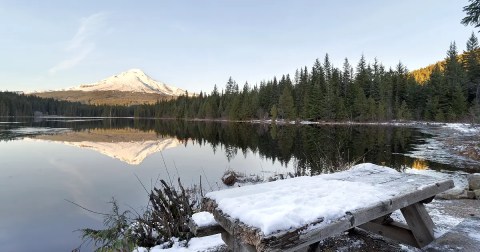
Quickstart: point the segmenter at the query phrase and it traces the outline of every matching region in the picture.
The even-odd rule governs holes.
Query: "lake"
[[[362,161],[385,165],[400,170],[406,166],[421,169],[432,167],[440,169],[456,169],[453,167],[407,156],[415,145],[424,141],[429,136],[416,128],[402,126],[316,125],[280,125],[218,122],[191,122],[171,120],[89,119],[52,118],[36,121],[29,119],[0,118],[0,251],[69,251],[81,245],[80,232],[74,231],[81,228],[101,228],[103,217],[68,202],[73,202],[94,211],[108,213],[112,206],[108,203],[114,196],[122,210],[140,211],[147,205],[148,196],[143,186],[150,190],[161,179],[174,182],[179,176],[185,186],[198,185],[201,177],[204,190],[214,190],[225,187],[221,181],[222,174],[229,170],[264,179],[281,174],[316,174],[335,171],[334,167],[347,162]],[[91,245],[83,244],[81,249],[88,251]]]

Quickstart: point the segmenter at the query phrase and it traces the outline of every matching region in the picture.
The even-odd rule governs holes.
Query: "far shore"
[[[39,116],[21,116],[17,117],[13,116],[5,117],[0,117],[1,118],[25,118],[48,119],[135,119],[158,120],[180,120],[196,122],[210,122],[233,123],[243,123],[266,124],[289,125],[375,125],[398,126],[434,125],[461,124],[473,126],[480,125],[480,123],[475,123],[462,121],[454,122],[417,121],[402,120],[380,121],[323,121],[295,120],[276,119],[278,120],[266,119],[236,120],[217,118],[176,118],[168,117],[164,118],[146,117],[112,117],[104,116],[94,117],[51,115],[43,115]]]

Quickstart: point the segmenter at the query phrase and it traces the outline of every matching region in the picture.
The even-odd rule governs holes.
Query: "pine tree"
[[[343,72],[340,90],[340,94],[344,97],[346,98],[347,96],[348,88],[349,90],[352,81],[353,71],[353,70],[347,58],[345,58],[343,66]]]
[[[402,120],[410,120],[411,118],[411,114],[409,109],[407,105],[405,99],[398,108],[397,111],[396,115],[397,119]]]
[[[322,101],[321,84],[323,78],[324,80],[323,68],[317,58],[317,60],[312,68],[311,79],[307,82],[308,88],[306,93],[305,106],[304,104],[305,112],[305,118],[308,120],[318,120],[321,116],[321,106],[320,102]]]
[[[359,62],[357,66],[357,72],[355,78],[355,80],[356,84],[360,86],[365,93],[366,97],[369,97],[371,92],[370,88],[371,88],[370,78],[368,70],[368,68],[364,55],[362,55]]]
[[[367,110],[368,108],[367,99],[363,90],[359,85],[355,84],[352,89],[353,91],[353,96],[354,94],[352,109],[353,115],[353,119],[359,121],[363,121],[367,119]]]
[[[366,119],[369,121],[376,121],[377,119],[377,107],[374,99],[372,98],[374,97],[369,97],[367,100],[367,104]]]
[[[466,110],[466,101],[465,96],[466,90],[464,74],[463,69],[458,59],[457,51],[455,42],[451,42],[447,55],[445,69],[445,76],[447,84],[448,91],[446,95],[448,100],[447,115],[447,119],[453,120],[457,117],[461,118],[465,114]]]
[[[279,100],[279,113],[283,119],[287,119],[290,120],[295,119],[295,113],[294,102],[292,94],[291,87],[288,85],[286,85]]]
[[[274,104],[271,109],[270,112],[272,122],[275,122],[277,118],[278,114],[278,111],[277,106],[278,105]]]
[[[480,57],[478,40],[474,33],[472,32],[471,36],[467,42],[466,47],[467,52],[464,52],[463,63],[464,68],[466,72],[466,77],[467,81],[466,85],[467,93],[467,102],[470,103],[474,102],[474,101],[477,96],[477,92],[480,88],[480,64],[479,59]]]
[[[480,0],[469,0],[470,4],[466,6],[463,7],[463,11],[466,12],[467,16],[462,19],[461,23],[465,25],[465,26],[469,25],[473,25],[477,28],[480,27]]]
[[[436,120],[436,114],[439,110],[439,104],[438,97],[435,96],[435,97],[432,96],[427,100],[424,112],[424,119],[427,120]]]

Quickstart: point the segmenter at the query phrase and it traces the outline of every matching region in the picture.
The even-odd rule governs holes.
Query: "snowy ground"
[[[18,121],[12,122],[4,121],[0,121],[0,124],[20,124],[24,122],[16,122]]]
[[[443,164],[450,165],[457,168],[464,169],[470,172],[480,171],[480,125],[463,124],[455,123],[449,124],[438,124],[427,126],[420,126],[419,128],[422,133],[430,135],[425,140],[425,142],[414,146],[414,150],[404,155],[414,158],[423,159]]]
[[[133,251],[136,252],[148,252],[146,251],[153,252],[198,252],[202,251],[203,252],[226,251],[226,247],[222,239],[220,234],[198,238],[193,238],[186,244],[175,239],[174,245],[170,248],[163,248],[159,246],[154,247],[149,250],[145,248],[138,248]]]

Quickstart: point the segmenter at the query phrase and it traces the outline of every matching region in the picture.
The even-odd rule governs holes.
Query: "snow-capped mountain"
[[[167,85],[167,84],[154,80],[139,69],[131,69],[116,75],[112,76],[98,82],[89,84],[83,84],[77,87],[70,88],[71,91],[84,91],[88,92],[95,91],[109,91],[132,92],[145,93],[158,94],[170,96],[179,96],[185,94],[185,90]]]

